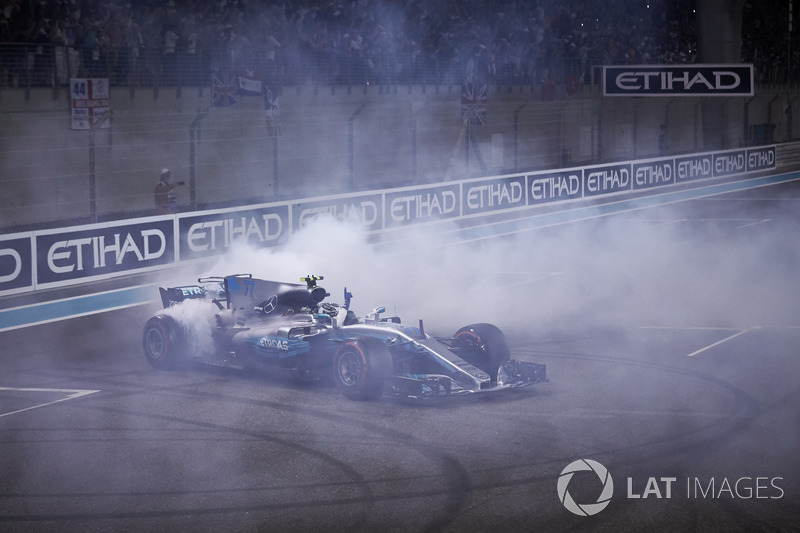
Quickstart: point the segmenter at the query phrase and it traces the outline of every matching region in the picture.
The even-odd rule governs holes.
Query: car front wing
[[[439,374],[415,374],[391,377],[387,381],[393,396],[411,399],[429,399],[465,395],[524,387],[547,381],[546,372],[546,365],[515,360],[511,360],[501,364],[498,370],[496,381],[482,383],[474,388],[466,387],[448,376]]]

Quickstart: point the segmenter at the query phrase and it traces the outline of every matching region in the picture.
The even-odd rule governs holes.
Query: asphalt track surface
[[[766,323],[723,324],[712,314],[680,324],[665,314],[663,321],[610,323],[595,320],[604,307],[595,301],[553,327],[518,328],[509,333],[515,358],[547,364],[550,382],[525,389],[423,404],[386,399],[375,402],[350,402],[328,385],[300,387],[288,380],[252,373],[203,367],[160,373],[150,368],[141,353],[141,325],[156,309],[144,306],[0,332],[0,531],[561,531],[581,528],[601,531],[680,530],[800,530],[800,309]],[[799,267],[800,189],[796,182],[684,202],[667,210],[656,207],[619,215],[625,224],[676,224],[688,235],[747,243],[766,233],[782,235],[787,246],[764,264],[764,277],[775,273],[774,263],[783,261],[790,273]],[[583,458],[603,464],[613,481],[613,495],[605,508],[592,516],[578,516],[566,508],[557,486],[563,470]],[[605,485],[593,471],[582,470],[567,480],[568,496],[579,505],[596,503]],[[800,302],[800,280],[792,275],[778,278],[781,293]],[[565,275],[577,275],[568,263],[551,265]],[[730,303],[719,301],[720,316]],[[530,231],[531,246],[541,237]]]

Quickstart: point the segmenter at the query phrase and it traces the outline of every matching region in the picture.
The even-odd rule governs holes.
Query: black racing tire
[[[497,380],[498,369],[502,363],[510,360],[510,349],[505,334],[495,325],[487,323],[478,323],[465,326],[458,330],[453,337],[455,346],[460,357],[481,370],[489,374],[493,381]]]
[[[353,339],[344,341],[334,354],[333,361],[333,378],[337,387],[344,396],[353,400],[373,400],[379,398],[382,394],[385,380],[390,376],[392,369],[391,355],[388,349],[379,339],[368,338]]]
[[[174,318],[164,315],[157,315],[150,318],[145,325],[143,333],[143,346],[144,354],[149,364],[154,368],[160,370],[174,369],[181,363],[185,356],[186,348],[186,342],[184,330]]]

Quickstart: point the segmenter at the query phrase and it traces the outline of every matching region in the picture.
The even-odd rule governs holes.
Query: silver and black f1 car
[[[199,278],[198,284],[159,289],[165,311],[150,318],[144,327],[143,346],[146,359],[155,369],[167,369],[193,359],[226,366],[287,371],[300,380],[315,381],[331,376],[339,389],[347,398],[359,400],[379,398],[384,392],[406,398],[431,398],[526,386],[546,381],[546,365],[512,360],[505,335],[495,325],[480,323],[465,326],[448,338],[433,337],[425,332],[422,320],[415,326],[403,325],[398,317],[383,317],[384,308],[373,309],[362,321],[349,309],[352,294],[344,289],[344,303],[340,305],[323,301],[331,294],[316,283],[323,277],[311,276],[300,279],[306,284],[294,284],[256,279],[247,273],[221,277]],[[181,314],[168,309],[203,300],[214,316],[207,341],[203,341],[203,333],[178,318]],[[198,341],[213,345],[198,347]]]

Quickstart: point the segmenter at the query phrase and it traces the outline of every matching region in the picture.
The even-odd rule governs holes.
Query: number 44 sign
[[[71,107],[72,112],[71,117],[72,129],[106,128],[110,126],[109,85],[107,78],[71,78],[70,83]]]

